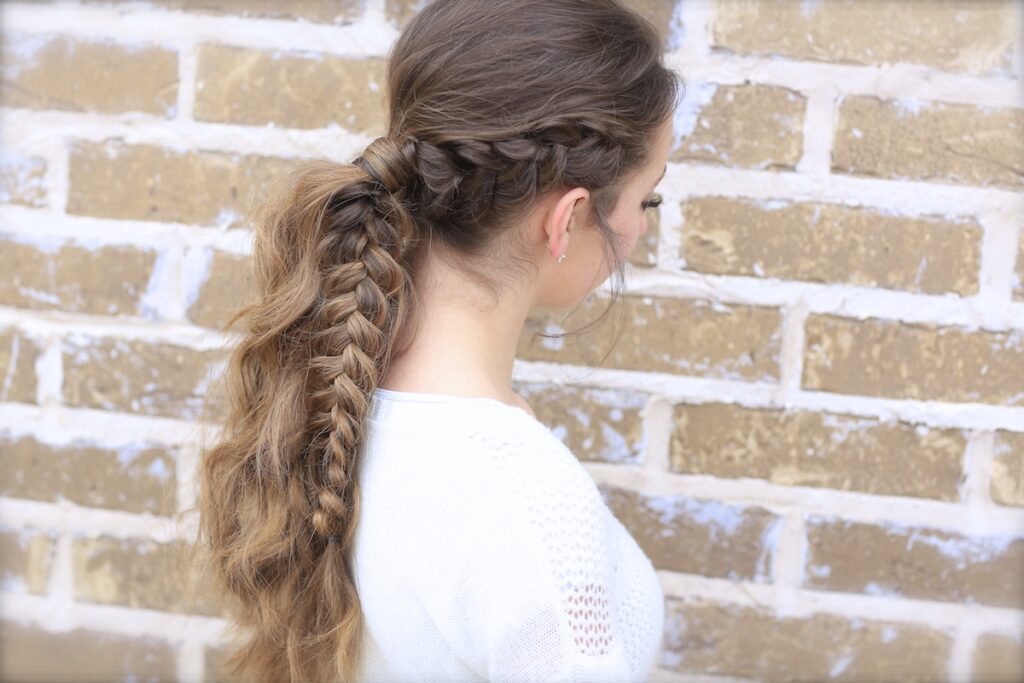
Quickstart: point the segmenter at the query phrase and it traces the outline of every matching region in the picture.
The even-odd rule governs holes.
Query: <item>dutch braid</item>
[[[318,314],[322,322],[311,337],[310,369],[321,379],[310,388],[311,405],[310,426],[320,437],[312,442],[313,453],[323,453],[323,486],[317,494],[318,507],[311,520],[316,532],[346,550],[352,543],[355,527],[350,518],[358,515],[358,489],[352,486],[357,470],[356,454],[363,438],[363,423],[371,393],[376,388],[389,352],[400,303],[397,299],[409,285],[402,261],[415,237],[415,223],[400,199],[405,188],[413,184],[415,144],[412,139],[400,144],[391,138],[379,137],[353,162],[367,177],[340,187],[328,205],[327,226],[319,248],[324,258],[323,304]]]
[[[476,225],[480,223],[479,206],[492,207],[498,211],[484,219],[500,220],[528,204],[541,194],[558,185],[602,186],[611,183],[621,173],[625,160],[625,150],[608,136],[600,133],[598,125],[589,126],[578,121],[557,122],[541,130],[497,140],[453,139],[436,143],[416,141],[416,167],[422,184],[416,203],[424,209],[424,217],[436,224]]]

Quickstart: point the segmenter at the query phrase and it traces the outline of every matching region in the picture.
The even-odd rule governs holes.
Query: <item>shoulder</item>
[[[517,478],[536,479],[536,474],[543,473],[549,477],[557,477],[559,484],[574,482],[586,489],[593,488],[596,493],[596,486],[589,474],[573,452],[549,428],[530,413],[517,409],[496,411],[501,413],[491,422],[469,432],[466,443],[475,445],[474,450],[481,452],[484,458],[503,470],[513,470]]]
[[[583,530],[595,533],[604,523],[605,503],[594,479],[572,451],[545,425],[524,412],[512,410],[500,425],[492,425],[492,429],[474,431],[469,440],[477,445],[472,449],[485,465],[488,476],[487,487],[493,495],[497,504],[511,507],[510,512],[519,512],[537,527],[567,529],[569,534]]]

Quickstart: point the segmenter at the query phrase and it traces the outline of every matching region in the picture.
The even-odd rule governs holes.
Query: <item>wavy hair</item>
[[[216,443],[200,448],[196,553],[201,553],[215,597],[225,600],[232,627],[243,636],[224,662],[230,674],[261,683],[350,681],[360,672],[363,620],[354,579],[352,554],[360,507],[359,469],[364,420],[373,393],[391,361],[408,348],[416,329],[418,268],[431,242],[458,258],[454,266],[497,294],[503,285],[522,277],[526,253],[507,236],[539,196],[556,189],[583,186],[591,191],[589,224],[599,231],[620,294],[627,254],[608,218],[626,181],[647,159],[656,129],[672,116],[682,90],[682,79],[663,65],[661,41],[653,25],[617,0],[432,0],[411,19],[389,51],[387,73],[388,134],[372,141],[352,163],[310,158],[283,177],[248,216],[253,227],[253,302],[236,309],[221,331],[240,331],[204,410],[219,427]]]

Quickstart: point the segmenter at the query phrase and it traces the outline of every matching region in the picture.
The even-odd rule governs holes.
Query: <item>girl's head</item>
[[[229,406],[217,443],[202,453],[199,504],[202,550],[209,552],[215,579],[234,605],[235,620],[249,635],[227,661],[235,673],[259,681],[321,681],[353,678],[360,661],[361,614],[352,573],[352,547],[359,509],[358,456],[370,397],[391,360],[411,338],[417,314],[417,275],[430,259],[441,258],[500,299],[504,287],[533,286],[538,304],[571,307],[614,272],[621,285],[625,260],[645,226],[645,203],[664,169],[681,82],[661,61],[661,44],[654,27],[617,0],[432,0],[407,25],[390,51],[387,89],[388,130],[350,164],[318,159],[305,162],[253,213],[255,301],[236,312],[225,328],[241,323],[243,334],[222,377]]]
[[[671,140],[672,116],[679,90],[676,75],[661,65],[661,46],[654,29],[617,2],[524,0],[509,2],[470,0],[462,2],[435,2],[426,6],[396,41],[390,54],[387,90],[389,117],[387,135],[371,144],[361,164],[371,175],[391,174],[400,206],[408,213],[415,240],[404,260],[414,269],[428,249],[469,274],[499,297],[501,287],[541,275],[528,266],[538,264],[530,230],[538,222],[555,221],[544,229],[555,250],[568,256],[558,269],[563,284],[539,303],[571,307],[614,272],[619,274],[643,226],[642,204],[663,170]],[[574,236],[582,244],[566,249]]]

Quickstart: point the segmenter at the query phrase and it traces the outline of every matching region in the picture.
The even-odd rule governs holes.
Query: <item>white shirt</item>
[[[364,428],[365,440],[358,472],[361,493],[354,552],[354,576],[364,617],[364,652],[358,682],[455,681],[644,681],[654,666],[665,616],[662,589],[649,559],[607,507],[591,476],[568,448],[546,426],[524,410],[496,400],[377,389]]]

